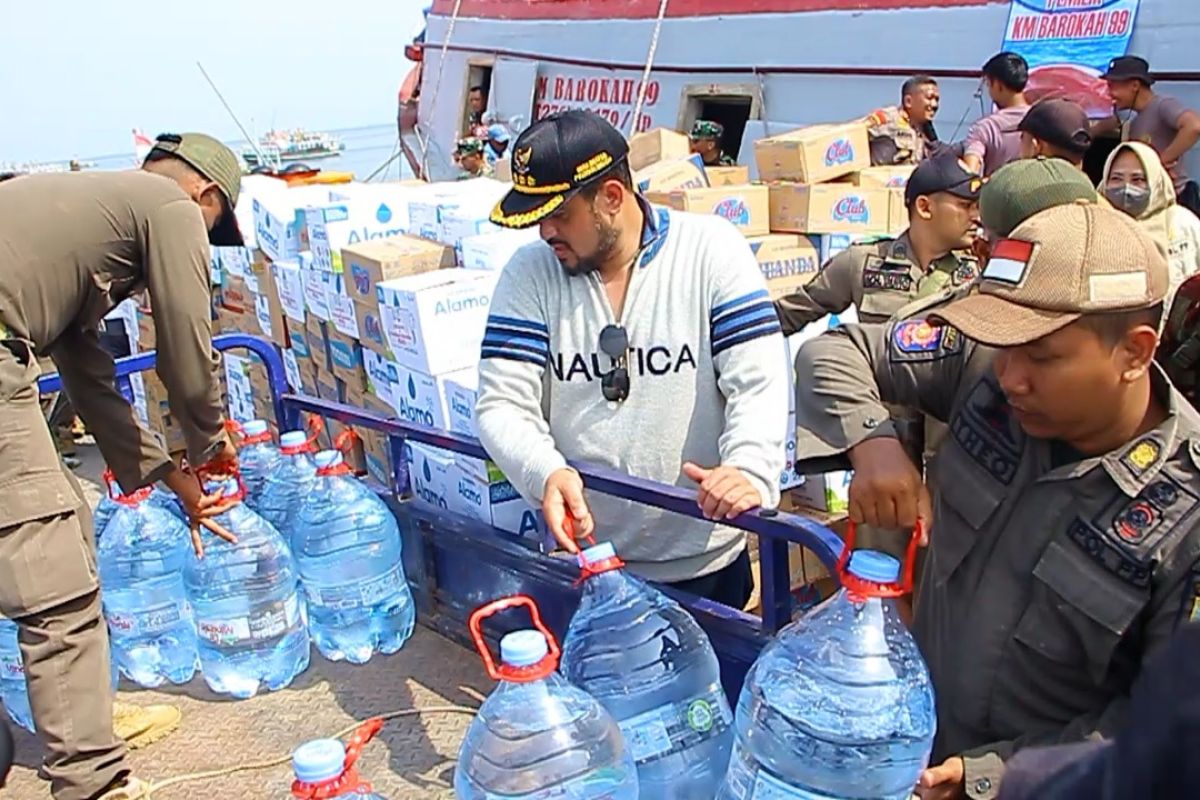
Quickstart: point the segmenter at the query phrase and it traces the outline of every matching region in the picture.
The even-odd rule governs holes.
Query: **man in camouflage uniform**
[[[724,134],[724,127],[719,123],[706,120],[696,120],[690,133],[691,151],[701,156],[705,166],[735,166],[736,162],[734,158],[726,154],[720,145]]]
[[[916,788],[923,800],[996,798],[1008,757],[1026,746],[1108,737],[1123,724],[1134,678],[1180,623],[1200,620],[1200,418],[1152,361],[1169,277],[1166,261],[1146,234],[1126,216],[1091,203],[1059,205],[1032,216],[994,245],[990,261],[968,296],[950,302],[938,297],[918,316],[881,325],[847,325],[805,344],[797,358],[797,458],[848,452],[856,472],[850,487],[850,514],[856,521],[886,527],[933,521],[929,552],[912,628],[938,693],[938,728],[931,765]],[[921,475],[899,444],[885,402],[912,406],[947,422],[951,431],[935,460],[931,502]]]
[[[866,118],[870,143],[872,165],[916,164],[933,154],[937,143],[937,135],[932,123],[940,105],[940,93],[936,80],[929,76],[918,75],[903,83],[900,105],[878,109]]]
[[[463,180],[481,177],[494,177],[493,167],[486,158],[484,141],[473,136],[463,138],[458,141],[453,156],[463,172],[458,179]]]

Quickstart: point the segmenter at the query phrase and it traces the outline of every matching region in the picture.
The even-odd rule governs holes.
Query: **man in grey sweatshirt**
[[[541,505],[551,531],[567,550],[576,549],[569,530],[611,541],[635,573],[739,608],[753,590],[744,534],[721,523],[751,509],[778,504],[788,411],[787,352],[765,283],[744,237],[727,220],[652,207],[632,190],[625,139],[598,115],[575,111],[550,116],[524,131],[512,151],[514,187],[491,215],[494,222],[514,229],[539,225],[542,240],[522,248],[504,269],[494,295],[482,349],[477,419],[483,445],[524,497]],[[587,491],[568,459],[594,463],[648,479],[697,489],[703,521]]]

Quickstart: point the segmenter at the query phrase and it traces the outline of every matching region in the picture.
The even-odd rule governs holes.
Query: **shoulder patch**
[[[878,267],[864,266],[862,284],[865,289],[881,289],[909,293],[913,290],[914,283],[913,276],[905,271],[883,268],[882,261]]]
[[[986,377],[980,379],[972,389],[965,403],[950,421],[950,429],[959,447],[990,475],[1003,484],[1009,485],[1017,473],[1025,448],[1025,437],[1014,417],[1006,398],[997,385]]]
[[[890,358],[894,362],[934,361],[961,352],[964,338],[956,328],[946,325],[936,326],[923,319],[911,319],[895,323],[891,331],[889,347]]]
[[[1033,254],[1034,243],[1012,239],[1003,239],[996,242],[992,248],[990,257],[981,278],[1019,286],[1023,281]]]
[[[1129,448],[1121,458],[1122,463],[1136,476],[1140,476],[1150,469],[1159,459],[1162,452],[1162,447],[1154,438],[1144,437],[1136,442],[1133,446]]]
[[[952,281],[953,285],[958,286],[972,281],[979,276],[979,271],[978,262],[973,259],[962,259],[952,275]]]

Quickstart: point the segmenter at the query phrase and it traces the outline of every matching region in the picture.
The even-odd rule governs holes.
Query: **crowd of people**
[[[482,443],[521,494],[538,504],[563,549],[597,530],[641,576],[741,609],[754,587],[744,534],[729,524],[738,514],[778,505],[792,393],[798,458],[847,453],[854,467],[849,516],[874,530],[871,546],[889,550],[921,520],[928,544],[910,623],[937,688],[939,720],[932,763],[915,790],[923,798],[1070,797],[1129,778],[1114,763],[1139,748],[1134,723],[1159,691],[1146,664],[1200,647],[1187,625],[1200,617],[1200,419],[1155,357],[1175,291],[1199,269],[1195,191],[1181,160],[1200,134],[1196,114],[1154,91],[1144,60],[1117,58],[1107,73],[1116,106],[1137,111],[1096,188],[1079,167],[1101,128],[1066,100],[1027,104],[1027,70],[1018,55],[1000,53],[982,69],[998,111],[973,126],[962,146],[941,144],[932,125],[940,102],[936,81],[919,76],[904,84],[901,104],[869,115],[874,162],[916,164],[904,193],[911,227],[896,239],[855,245],[833,259],[803,288],[773,303],[745,238],[725,220],[652,206],[634,189],[625,138],[601,117],[580,110],[554,114],[524,129],[512,145],[514,185],[491,216],[502,227],[539,229],[541,242],[521,248],[499,276],[482,345],[477,416]],[[76,480],[61,464],[37,398],[38,357],[50,357],[118,482],[129,490],[161,480],[181,498],[196,541],[221,508],[197,477],[231,473],[237,457],[224,428],[211,335],[208,245],[241,245],[235,216],[241,175],[233,152],[208,136],[161,135],[140,171],[26,177],[0,184],[0,347],[0,613],[17,622],[31,701],[55,800],[133,800],[146,796],[113,729],[113,702],[90,516]],[[115,305],[146,289],[158,326],[158,370],[187,439],[190,470],[181,469],[140,426],[113,385],[113,358],[100,345],[96,326]],[[573,459],[694,490],[703,521],[588,492]],[[510,150],[508,130],[485,121],[481,89],[475,135],[458,144],[459,163],[479,175]],[[816,337],[798,350],[794,386],[787,378],[785,335],[854,305],[861,321]],[[720,124],[700,119],[691,132],[693,148],[710,165],[727,164]],[[1049,756],[1035,748],[1093,740],[1115,742]],[[1195,716],[1175,715],[1170,724],[1194,737]]]

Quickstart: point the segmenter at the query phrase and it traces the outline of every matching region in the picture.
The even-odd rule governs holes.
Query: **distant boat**
[[[59,173],[79,171],[96,167],[97,163],[73,159],[66,162],[10,162],[0,161],[0,173],[14,174],[18,175]]]
[[[260,138],[258,150],[252,147],[247,147],[242,150],[242,157],[249,166],[257,166],[260,161],[260,153],[268,165],[291,161],[306,161],[332,157],[341,153],[345,148],[344,143],[338,138],[330,134],[297,129],[290,131],[271,131]]]

